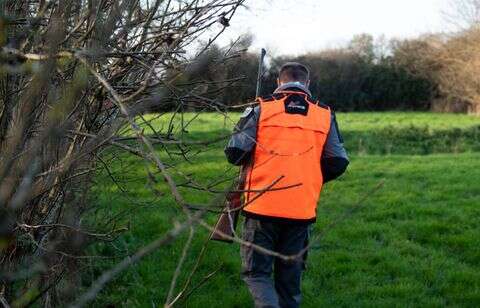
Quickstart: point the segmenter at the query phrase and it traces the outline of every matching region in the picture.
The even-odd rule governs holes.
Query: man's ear
[[[281,84],[280,80],[281,79],[277,78],[277,86],[278,88]]]

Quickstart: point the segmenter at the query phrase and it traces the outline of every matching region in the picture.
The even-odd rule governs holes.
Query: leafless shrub
[[[436,85],[436,95],[432,99],[432,110],[446,112],[457,112],[478,114],[480,106],[480,29],[472,26],[470,29],[448,34],[429,35],[418,39],[397,42],[395,46],[395,59],[399,65],[407,68],[410,73],[426,78]]]
[[[444,17],[447,22],[457,29],[464,30],[470,29],[472,27],[478,27],[480,24],[480,0],[450,0],[448,3],[448,9],[443,12]]]
[[[180,111],[192,104],[203,105],[204,110],[219,110],[215,100],[207,99],[210,87],[201,80],[196,84],[178,85],[178,80],[195,73],[211,59],[202,56],[228,24],[229,20],[243,1],[211,0],[200,1],[78,0],[7,0],[0,3],[4,15],[0,16],[0,298],[3,306],[13,301],[16,306],[26,306],[40,301],[47,307],[71,301],[78,294],[58,287],[61,280],[77,286],[79,277],[76,272],[80,260],[91,257],[84,254],[86,245],[96,241],[109,241],[122,230],[115,223],[115,217],[109,217],[99,223],[92,223],[86,215],[90,209],[88,193],[96,170],[109,167],[97,154],[107,147],[114,147],[140,157],[156,167],[167,183],[175,200],[185,213],[189,223],[197,221],[200,214],[193,215],[177,188],[165,165],[155,153],[154,144],[183,143],[167,135],[145,136],[138,123],[143,113],[166,106]],[[120,133],[128,125],[138,141],[133,146],[130,138],[121,137]],[[166,236],[168,240],[158,242],[155,248],[174,238],[185,228],[182,224]],[[203,45],[196,44],[201,36],[210,33],[213,37]],[[222,62],[237,51],[232,49],[215,61]],[[77,303],[82,305],[92,298],[87,296]]]
[[[438,51],[436,60],[442,64],[442,68],[439,72],[438,77],[439,87],[442,92],[445,93],[450,104],[463,105],[465,109],[461,111],[476,114],[480,114],[480,29],[476,28],[471,29],[457,34],[446,42]]]

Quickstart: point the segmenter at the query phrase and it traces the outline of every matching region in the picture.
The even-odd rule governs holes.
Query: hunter
[[[328,106],[313,99],[309,87],[309,69],[300,63],[291,62],[283,65],[279,72],[278,87],[273,94],[257,98],[258,105],[246,109],[237,125],[225,151],[228,161],[235,165],[243,165],[246,170],[244,205],[242,213],[245,217],[241,239],[285,256],[296,255],[306,251],[300,258],[288,261],[266,254],[246,245],[241,245],[242,277],[247,285],[257,307],[299,307],[301,300],[301,276],[305,266],[310,227],[316,220],[316,209],[323,184],[335,179],[345,172],[349,162],[333,111]]]

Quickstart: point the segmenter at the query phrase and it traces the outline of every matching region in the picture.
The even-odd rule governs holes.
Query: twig
[[[84,231],[78,228],[71,226],[63,224],[56,223],[56,224],[34,225],[21,224],[17,224],[18,227],[24,229],[28,229],[33,230],[47,228],[47,229],[58,228],[63,228],[92,237],[95,237],[105,239],[111,239],[112,234],[123,232],[128,230],[128,228],[124,228],[116,229],[113,230],[108,233],[95,233]]]
[[[191,246],[191,242],[193,238],[194,234],[194,228],[193,225],[190,229],[189,236],[186,243],[185,244],[180,258],[171,281],[170,287],[165,304],[165,307],[171,307],[170,302],[173,295],[178,277],[180,275],[181,269],[183,265],[188,251]]]
[[[220,267],[211,273],[207,275],[195,286],[191,288],[189,292],[185,294],[186,295],[182,297],[182,302],[185,302],[193,293],[194,292],[202,286],[210,279],[215,275],[221,270],[222,266],[220,266]]]
[[[10,306],[7,301],[2,294],[1,296],[0,294],[0,303],[2,304],[3,308],[10,308]]]

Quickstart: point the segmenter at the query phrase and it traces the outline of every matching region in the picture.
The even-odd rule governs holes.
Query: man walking
[[[243,240],[287,256],[298,254],[307,246],[310,226],[316,219],[316,209],[323,183],[333,180],[343,174],[349,163],[338,128],[334,114],[329,107],[313,100],[309,88],[309,70],[302,64],[292,62],[284,64],[279,72],[278,87],[272,95],[257,98],[258,106],[245,110],[225,150],[228,161],[233,164],[245,166],[246,173],[243,215],[246,217],[242,234]],[[300,282],[306,256],[299,260],[285,261],[243,245],[241,249],[242,267],[242,277],[253,296],[256,307],[299,307],[301,300]]]

